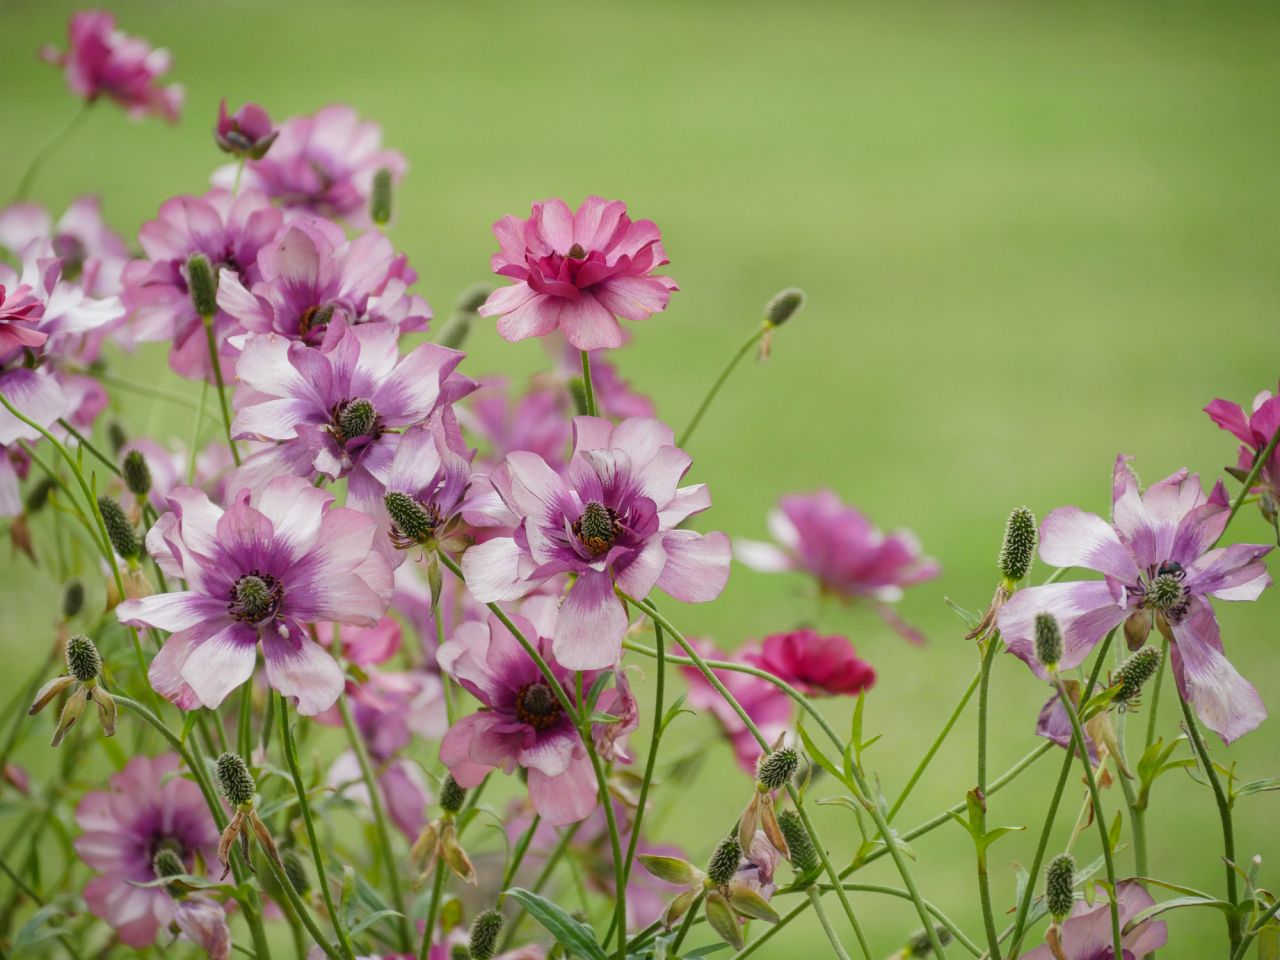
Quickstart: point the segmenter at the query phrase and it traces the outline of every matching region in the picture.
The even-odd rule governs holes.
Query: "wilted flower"
[[[200,895],[187,895],[178,899],[174,914],[174,922],[185,937],[205,952],[210,960],[228,960],[231,953],[231,935],[224,908],[209,897]]]
[[[775,793],[790,784],[799,767],[799,756],[796,751],[779,745],[773,751],[761,755],[757,763],[755,788],[750,801],[739,819],[737,835],[740,847],[749,850],[758,828],[771,847],[785,858],[790,856],[787,840],[779,825],[775,811]]]
[[[843,503],[833,491],[822,490],[812,494],[784,496],[769,517],[770,530],[781,547],[739,538],[734,546],[737,558],[750,568],[765,572],[804,571],[817,578],[822,593],[847,600],[867,598],[894,629],[913,643],[923,642],[922,634],[899,619],[890,605],[900,599],[904,588],[936,577],[940,569],[936,561],[922,554],[920,544],[910,532],[902,529],[886,536],[856,509]]]
[[[1069,917],[1051,933],[1058,938],[1057,950],[1047,943],[1025,954],[1026,960],[1113,960],[1113,936],[1110,915],[1110,903],[1100,900],[1092,905],[1076,900]],[[1167,927],[1163,921],[1144,921],[1123,933],[1124,960],[1141,960],[1167,943]],[[1153,898],[1136,881],[1123,881],[1117,884],[1117,899],[1122,929],[1127,927],[1140,912],[1154,904]]]
[[[223,877],[230,871],[230,851],[233,844],[239,839],[243,857],[246,863],[251,863],[249,850],[250,834],[254,836],[266,855],[276,862],[283,872],[284,866],[269,830],[256,810],[255,802],[256,784],[243,758],[234,753],[224,752],[215,761],[214,779],[220,791],[235,813],[220,837],[218,849],[218,858],[224,868]]]
[[[1241,406],[1222,399],[1216,399],[1203,408],[1218,426],[1230,432],[1241,441],[1236,467],[1227,470],[1242,483],[1251,471],[1259,457],[1280,428],[1280,395],[1274,395],[1269,391],[1262,391],[1254,397],[1251,413],[1247,415]],[[1269,522],[1276,523],[1277,502],[1280,498],[1280,448],[1277,448],[1259,471],[1254,492],[1260,495],[1262,509]]]
[[[256,160],[261,159],[271,147],[278,135],[266,110],[256,103],[245,103],[233,116],[227,114],[227,102],[224,98],[220,101],[217,121],[214,131],[216,144],[225,152]]]
[[[96,704],[100,722],[106,736],[114,736],[117,708],[114,700],[101,685],[101,657],[93,641],[83,635],[74,635],[67,640],[65,656],[68,672],[50,681],[41,688],[28,711],[29,716],[36,715],[55,698],[67,690],[71,691],[65,704],[51,743],[52,747],[58,747],[66,733],[82,714],[89,698]]]
[[[809,696],[853,696],[874,686],[876,673],[870,665],[858,657],[850,640],[842,635],[823,636],[808,627],[790,632],[766,636],[758,647],[749,647],[741,651],[740,660],[765,670]]]
[[[459,842],[455,820],[465,801],[465,789],[459,785],[452,775],[447,774],[441,788],[439,800],[442,813],[440,817],[426,825],[415,841],[410,852],[411,860],[418,872],[417,883],[421,886],[441,863],[465,882],[474,886],[477,882],[476,871],[468,855]]]
[[[589,196],[575,214],[559,198],[534,204],[528,221],[509,215],[493,225],[501,250],[491,258],[494,272],[517,281],[494,292],[478,312],[483,316],[498,316],[498,333],[512,342],[561,330],[575,349],[591,351],[622,346],[622,331],[615,317],[639,321],[665,308],[676,283],[669,277],[651,275],[654,269],[668,262],[656,225],[650,221],[630,221],[623,203]]]

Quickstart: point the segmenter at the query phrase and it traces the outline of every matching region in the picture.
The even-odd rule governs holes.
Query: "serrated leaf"
[[[591,929],[575,919],[557,905],[530,891],[520,887],[514,887],[506,891],[506,895],[516,901],[570,953],[589,960],[607,960],[606,954],[596,941]]]

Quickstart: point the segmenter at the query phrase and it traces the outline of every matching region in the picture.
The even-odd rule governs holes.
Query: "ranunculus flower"
[[[141,887],[134,884],[157,880],[152,861],[161,849],[173,850],[190,873],[197,876],[205,866],[216,862],[219,833],[196,783],[176,775],[181,763],[174,754],[155,757],[136,756],[111,778],[109,790],[86,793],[75,811],[81,834],[74,842],[79,857],[98,875],[84,887],[84,898],[91,911],[113,927],[125,945],[139,950],[153,943],[160,929],[167,928],[175,915],[175,901],[163,887]]]
[[[517,281],[495,291],[478,311],[481,316],[498,316],[498,333],[511,342],[560,331],[578,351],[620,347],[624,339],[616,317],[639,321],[665,308],[676,285],[671,278],[651,274],[654,269],[668,263],[657,226],[648,220],[633,221],[627,216],[625,203],[589,196],[575,213],[559,198],[534,204],[528,221],[508,215],[493,225],[501,250],[491,258],[494,272]]]
[[[743,650],[740,657],[744,662],[766,670],[808,696],[824,696],[855,695],[875,684],[876,675],[874,669],[858,657],[850,640],[840,635],[823,636],[811,629],[806,628],[790,632],[766,636],[758,647]]]
[[[229,960],[231,952],[231,935],[223,907],[207,896],[195,894],[182,897],[176,904],[174,921],[184,936],[204,951],[210,960]]]
[[[224,512],[196,489],[182,486],[168,495],[169,509],[147,535],[147,548],[163,571],[186,581],[188,589],[126,601],[115,609],[122,623],[173,631],[148,671],[153,688],[183,709],[216,708],[231,691],[252,676],[260,641],[269,684],[285,696],[296,698],[299,713],[311,716],[332,705],[343,690],[343,673],[330,655],[310,639],[305,625],[326,622],[373,627],[384,614],[392,594],[392,573],[384,557],[374,549],[375,520],[354,510],[333,506],[333,496],[296,477],[283,476],[253,495],[241,489]]]
[[[770,513],[768,520],[771,533],[782,547],[740,538],[734,544],[736,557],[750,568],[766,572],[803,571],[815,577],[822,592],[842,599],[870,599],[878,613],[905,638],[914,643],[923,642],[923,635],[899,618],[890,606],[901,598],[904,588],[936,577],[941,569],[935,560],[922,554],[919,542],[909,531],[901,530],[885,535],[856,509],[843,503],[833,491],[823,489],[813,494],[782,496],[777,509]]]
[[[1253,400],[1251,413],[1247,415],[1241,406],[1222,399],[1216,399],[1204,408],[1218,426],[1230,432],[1241,441],[1237,464],[1233,472],[1242,483],[1252,469],[1256,460],[1280,428],[1280,395],[1274,395],[1269,391],[1261,391]],[[1264,505],[1274,519],[1277,502],[1280,498],[1280,448],[1278,448],[1260,470],[1254,492],[1264,494],[1271,503]]]
[[[513,453],[490,478],[503,503],[522,520],[513,537],[498,537],[468,549],[462,559],[469,590],[481,603],[512,599],[528,594],[533,586],[563,572],[576,574],[555,626],[554,648],[557,661],[571,669],[603,669],[618,661],[628,617],[614,586],[641,600],[656,586],[685,602],[707,602],[720,594],[729,576],[730,541],[723,533],[700,534],[677,527],[687,518],[711,505],[705,485],[677,487],[693,460],[675,446],[672,428],[655,419],[631,418],[616,426],[602,418],[578,417],[574,419],[575,450],[563,477],[534,453]]]
[[[1068,960],[1112,960],[1114,948],[1109,901],[1100,899],[1091,905],[1081,899],[1076,901],[1069,917],[1061,924],[1060,935],[1062,954]],[[1162,921],[1145,921],[1125,932],[1121,941],[1125,960],[1141,960],[1167,944],[1167,925]],[[1121,925],[1124,929],[1142,910],[1154,905],[1154,899],[1136,881],[1122,881],[1116,884]],[[1024,960],[1056,960],[1050,945],[1045,944],[1024,954]]]
[[[92,195],[74,200],[55,224],[47,210],[36,203],[27,202],[15,204],[0,212],[0,246],[19,253],[33,244],[47,245],[62,262],[62,280],[77,284],[91,297],[114,297],[122,292],[121,275],[129,257],[127,244],[103,221],[100,200]]]
[[[565,398],[561,391],[546,387],[536,386],[517,396],[505,381],[500,379],[486,379],[458,411],[459,418],[467,429],[480,440],[481,457],[485,463],[496,465],[512,452],[525,451],[536,454],[556,469],[563,467],[572,436],[571,424],[565,415]]]
[[[69,89],[88,102],[105,96],[117,102],[136,118],[148,115],[158,116],[176,123],[183,100],[183,88],[179,85],[160,86],[160,78],[170,69],[171,57],[166,49],[154,49],[143,39],[129,35],[117,29],[113,15],[103,10],[85,10],[72,15],[68,28],[69,45],[65,52],[48,45],[41,50],[41,59],[63,68]]]
[[[271,147],[278,135],[266,110],[256,103],[246,103],[233,115],[228,115],[226,98],[220,101],[217,121],[214,131],[216,144],[224,151],[239,156],[260,160]]]
[[[1240,544],[1213,549],[1229,518],[1229,503],[1221,481],[1206,498],[1198,476],[1181,470],[1141,492],[1124,455],[1116,459],[1113,477],[1113,523],[1074,507],[1058,508],[1041,523],[1039,556],[1055,567],[1079,567],[1103,573],[1103,580],[1047,584],[1018,591],[1000,610],[997,623],[1010,652],[1024,660],[1039,677],[1048,676],[1034,654],[1034,619],[1040,613],[1054,614],[1062,629],[1063,653],[1058,665],[1063,670],[1079,665],[1107,632],[1133,617],[1135,628],[1149,630],[1153,622],[1170,637],[1172,665],[1181,696],[1194,706],[1201,720],[1228,742],[1257,727],[1267,714],[1256,689],[1237,672],[1225,656],[1216,618],[1208,599],[1255,600],[1271,581],[1262,559],[1272,548],[1268,545]]]

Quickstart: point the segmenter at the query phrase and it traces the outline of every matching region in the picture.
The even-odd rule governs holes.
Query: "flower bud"
[[[1009,515],[1001,548],[998,559],[998,567],[1005,578],[1015,583],[1025,578],[1031,569],[1038,542],[1038,530],[1035,515],[1029,508],[1024,506],[1016,509]]]
[[[391,171],[384,167],[378,170],[373,179],[370,204],[370,217],[375,224],[384,225],[388,223],[391,217],[392,201],[392,184]]]
[[[104,495],[99,497],[97,503],[110,544],[119,556],[126,559],[136,558],[140,552],[140,543],[132,525],[127,518],[119,503],[109,496]]]
[[[56,482],[53,478],[46,476],[39,479],[28,492],[24,502],[24,513],[31,515],[37,513],[44,508],[48,501],[50,495],[57,486]]]
[[[303,857],[293,847],[283,851],[282,858],[285,874],[291,886],[301,896],[305,896],[310,888],[309,878]]]
[[[1126,704],[1137,698],[1144,684],[1154,676],[1161,664],[1161,654],[1155,647],[1147,646],[1132,654],[1117,668],[1114,678],[1120,688],[1112,701],[1118,704]]]
[[[129,452],[122,461],[122,471],[126,486],[131,493],[138,497],[144,497],[150,492],[152,484],[152,478],[149,466],[143,453],[136,449]]]
[[[452,775],[446,775],[440,791],[439,802],[441,807],[446,813],[455,814],[460,811],[465,801],[466,791],[456,781]]]
[[[127,442],[127,437],[123,427],[118,421],[112,421],[107,428],[107,436],[113,451],[118,454],[120,450]]]
[[[791,781],[799,766],[799,756],[795,750],[788,748],[782,748],[760,757],[757,766],[757,781],[760,786],[771,791],[783,788]]]
[[[707,876],[716,886],[722,886],[728,883],[737,871],[741,860],[741,848],[736,834],[731,834],[720,841],[710,859],[707,870]]]
[[[1056,617],[1048,613],[1036,614],[1034,632],[1036,657],[1042,665],[1049,669],[1055,668],[1063,653],[1063,643],[1060,629]]]
[[[1149,611],[1139,609],[1132,614],[1124,621],[1124,631],[1127,647],[1131,652],[1139,650],[1146,642],[1152,628],[1152,618]]]
[[[459,295],[455,308],[460,313],[476,313],[492,293],[494,288],[492,284],[482,282],[474,284],[467,288]]]
[[[498,939],[504,924],[503,914],[495,909],[488,909],[477,915],[472,923],[468,946],[472,960],[491,960],[495,953]]]
[[[784,289],[775,295],[769,302],[766,308],[766,316],[768,323],[775,327],[780,326],[801,310],[805,302],[805,293],[799,288],[792,287]]]
[[[1056,921],[1060,921],[1070,913],[1074,899],[1075,869],[1076,865],[1073,857],[1069,854],[1064,853],[1055,857],[1050,863],[1046,871],[1045,901],[1050,914]]]
[[[820,862],[811,838],[800,817],[795,811],[787,810],[777,814],[777,822],[787,843],[791,856],[791,865],[798,876],[805,877],[817,872]]]
[[[69,673],[82,683],[86,683],[97,678],[101,670],[102,664],[100,655],[93,641],[83,634],[76,634],[69,638],[66,645],[65,657]]]
[[[62,612],[64,619],[70,619],[78,614],[83,606],[85,595],[83,583],[79,579],[74,579],[65,584],[62,601]]]
[[[247,804],[252,804],[256,788],[256,784],[245,762],[238,754],[224,751],[215,761],[215,780],[222,794],[233,807],[240,807]]]
[[[183,875],[187,873],[186,867],[178,853],[172,847],[163,846],[155,854],[152,861],[152,868],[156,879],[164,879]],[[173,896],[181,896],[186,892],[182,884],[175,883],[166,885],[165,889]]]
[[[461,943],[455,943],[450,949],[449,960],[471,960],[471,953],[467,944]]]
[[[913,934],[909,940],[903,955],[910,958],[931,956],[934,952],[928,930],[920,930]],[[950,930],[940,924],[934,927],[934,933],[940,945],[945,946],[951,942],[952,936]]]
[[[218,281],[208,257],[201,253],[195,253],[187,261],[187,279],[190,296],[196,311],[202,318],[212,318],[217,312],[217,293]]]

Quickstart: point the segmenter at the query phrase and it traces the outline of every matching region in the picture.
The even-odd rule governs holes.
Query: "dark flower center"
[[[582,260],[587,257],[587,253],[581,245],[577,243],[574,243],[566,254],[566,259]]]
[[[1182,577],[1175,573],[1162,573],[1152,579],[1146,589],[1143,603],[1145,607],[1167,614],[1177,615],[1181,610],[1185,610],[1187,595],[1186,589],[1182,581]]]
[[[608,551],[618,538],[621,531],[621,526],[617,512],[593,500],[586,503],[580,517],[572,525],[573,532],[592,556],[598,556]]]
[[[255,570],[237,579],[231,590],[231,602],[228,609],[231,616],[238,621],[251,624],[258,624],[273,618],[277,612],[283,599],[283,585],[270,575]]]
[[[73,283],[82,275],[87,255],[86,247],[80,239],[70,234],[59,234],[53,240],[54,251],[62,261],[62,278]]]
[[[381,433],[381,426],[376,409],[371,401],[365,398],[357,398],[338,405],[334,414],[334,435],[341,442],[362,437],[371,437],[376,439]]]
[[[515,706],[516,714],[520,721],[540,731],[545,730],[554,724],[563,712],[563,707],[548,686],[541,682],[534,682],[520,689],[516,696]]]
[[[298,330],[300,337],[307,338],[313,330],[322,331],[330,321],[334,312],[334,307],[330,304],[314,305],[303,311],[298,320]]]

